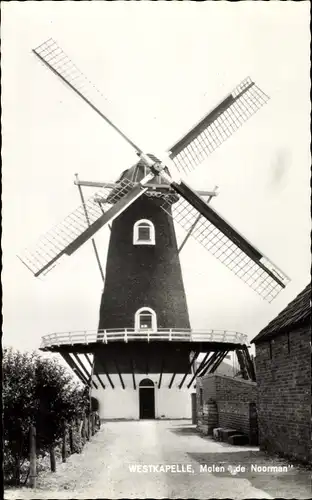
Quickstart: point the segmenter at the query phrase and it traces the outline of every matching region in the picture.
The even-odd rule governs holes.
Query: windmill
[[[26,252],[20,258],[36,277],[47,273],[65,256],[70,256],[91,238],[103,281],[104,277],[94,236],[104,226],[111,225],[111,234],[105,283],[101,306],[99,328],[90,334],[78,333],[67,335],[53,334],[44,338],[43,349],[60,350],[67,361],[73,368],[73,360],[69,355],[73,345],[86,355],[88,362],[93,368],[92,374],[104,388],[99,373],[104,373],[114,389],[111,373],[118,375],[122,388],[126,389],[122,375],[128,370],[125,366],[125,356],[129,351],[133,386],[136,390],[135,373],[161,373],[156,387],[161,388],[162,373],[173,372],[168,387],[171,388],[177,373],[186,373],[177,386],[181,389],[187,376],[191,377],[186,387],[191,388],[197,375],[203,375],[207,370],[214,371],[230,350],[239,351],[239,360],[251,378],[255,376],[248,352],[246,337],[232,332],[207,331],[202,335],[192,331],[190,327],[178,253],[191,235],[231,271],[264,299],[271,302],[289,281],[288,277],[217,212],[209,204],[216,191],[195,191],[183,180],[172,175],[172,165],[183,176],[195,168],[237,130],[267,102],[268,98],[250,78],[246,78],[231,93],[167,151],[168,161],[162,161],[152,154],[147,154],[103,114],[101,104],[102,96],[53,39],[49,39],[32,51],[35,55],[92,109],[114,128],[135,151],[139,158],[139,162],[124,172],[115,183],[75,180],[81,195],[82,205],[57,226],[41,238],[34,249]],[[179,249],[176,244],[173,221],[187,232]],[[147,291],[146,269],[157,269],[150,297]],[[82,190],[86,185],[102,189],[85,201]],[[161,327],[152,307],[147,307],[145,296],[160,310]],[[130,264],[138,260],[132,256],[134,251],[142,252],[144,265]],[[88,378],[78,363],[77,350],[75,369],[80,372],[82,380],[86,382]],[[129,292],[131,296],[131,313],[127,310],[121,314],[121,303],[129,303]],[[195,359],[203,352],[207,353],[197,369],[193,370]],[[125,243],[123,235],[130,226],[132,242]],[[94,364],[87,356],[93,344]],[[140,299],[142,307],[133,314],[133,304],[139,305]],[[129,291],[129,276],[133,276],[133,290]],[[164,341],[166,341],[167,356],[162,357]],[[107,351],[103,362],[103,343]],[[151,358],[150,341],[153,346],[153,354]],[[129,323],[129,314],[135,320]],[[140,342],[138,350],[132,348]]]

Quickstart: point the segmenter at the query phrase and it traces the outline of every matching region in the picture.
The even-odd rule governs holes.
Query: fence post
[[[85,445],[87,438],[87,421],[85,413],[84,412],[82,423],[82,439],[83,445]]]
[[[86,417],[86,435],[88,442],[90,439],[90,412]]]
[[[29,480],[31,488],[36,488],[36,475],[37,477],[36,470],[36,430],[35,426],[31,425],[30,428],[30,465]]]
[[[66,425],[65,420],[63,420],[62,425],[62,451],[61,449],[62,455],[62,462],[65,463],[66,461]]]
[[[69,441],[70,453],[73,454],[74,452],[73,435],[73,421],[70,422],[69,431]]]
[[[92,436],[96,435],[95,434],[95,416],[94,412],[92,412],[91,417],[91,426]]]
[[[50,463],[51,471],[54,472],[56,471],[56,465],[55,452],[54,447],[55,446],[51,445],[49,450],[50,454]]]

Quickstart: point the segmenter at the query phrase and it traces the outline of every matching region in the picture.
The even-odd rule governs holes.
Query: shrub
[[[6,479],[19,485],[21,477],[21,465],[29,457],[29,431],[30,425],[35,425],[37,433],[36,443],[38,456],[43,454],[60,439],[64,430],[64,425],[70,423],[75,419],[80,419],[89,408],[90,401],[89,396],[89,388],[81,388],[67,372],[65,368],[54,359],[45,359],[35,352],[29,353],[23,353],[10,349],[4,349],[3,354],[3,422],[4,474]]]

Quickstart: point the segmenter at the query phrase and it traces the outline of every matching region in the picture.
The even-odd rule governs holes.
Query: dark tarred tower
[[[186,299],[179,258],[176,237],[172,219],[161,207],[162,202],[161,198],[152,198],[146,195],[139,198],[112,223],[110,240],[107,259],[105,284],[100,307],[99,329],[122,328],[135,328],[135,313],[142,307],[151,308],[156,314],[157,328],[170,328],[189,329],[190,325]],[[134,228],[136,223],[142,220],[150,221],[153,225],[155,233],[155,243],[149,244],[134,244]],[[139,163],[123,174],[122,178],[138,181],[145,175],[143,164]]]
[[[147,326],[150,320],[148,316],[151,309],[153,316],[153,329],[190,329],[190,323],[178,252],[176,237],[172,218],[161,208],[162,199],[154,195],[162,189],[160,184],[164,181],[157,177],[148,192],[137,200],[129,207],[112,223],[106,268],[106,279],[101,301],[99,320],[99,330],[108,329],[132,329],[144,326],[144,316],[146,311]],[[141,180],[146,174],[144,165],[140,162],[123,173],[120,180],[125,178],[134,182]],[[146,226],[145,230],[150,231],[148,224],[152,227],[151,241],[136,242],[136,225],[141,224]],[[128,372],[132,369],[119,351],[118,356],[121,370]],[[145,355],[143,342],[140,348],[141,353],[136,352],[135,358],[137,367],[141,364],[140,357]],[[114,366],[106,356],[110,371],[115,371]],[[152,363],[151,367],[157,372],[161,367]],[[101,366],[96,362],[95,367],[101,371]],[[167,343],[161,343],[162,351]],[[141,227],[142,233],[144,238],[144,227]],[[173,203],[178,198],[172,198]],[[188,357],[183,356],[188,363]],[[140,318],[140,310],[143,314]]]

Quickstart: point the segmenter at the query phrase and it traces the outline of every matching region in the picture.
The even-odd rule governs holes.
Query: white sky
[[[310,174],[309,129],[310,102],[309,55],[309,2],[7,2],[2,4],[3,210],[3,285],[4,343],[22,349],[39,348],[42,335],[53,332],[97,328],[102,283],[90,242],[41,280],[35,279],[15,256],[80,204],[79,192],[73,182],[75,172],[84,180],[113,181],[137,159],[130,148],[90,109],[37,60],[30,50],[49,38],[54,38],[75,63],[105,95],[104,112],[146,151],[156,153],[165,150],[248,75],[271,97],[268,103],[191,175],[184,179],[195,189],[211,189],[218,184],[220,195],[212,202],[215,208],[286,273],[292,278],[291,284],[269,305],[191,238],[180,255],[192,327],[238,330],[251,338],[308,284],[310,273],[310,202],[309,179]],[[95,237],[105,266],[109,229],[104,229]],[[177,230],[178,244],[186,234]]]

